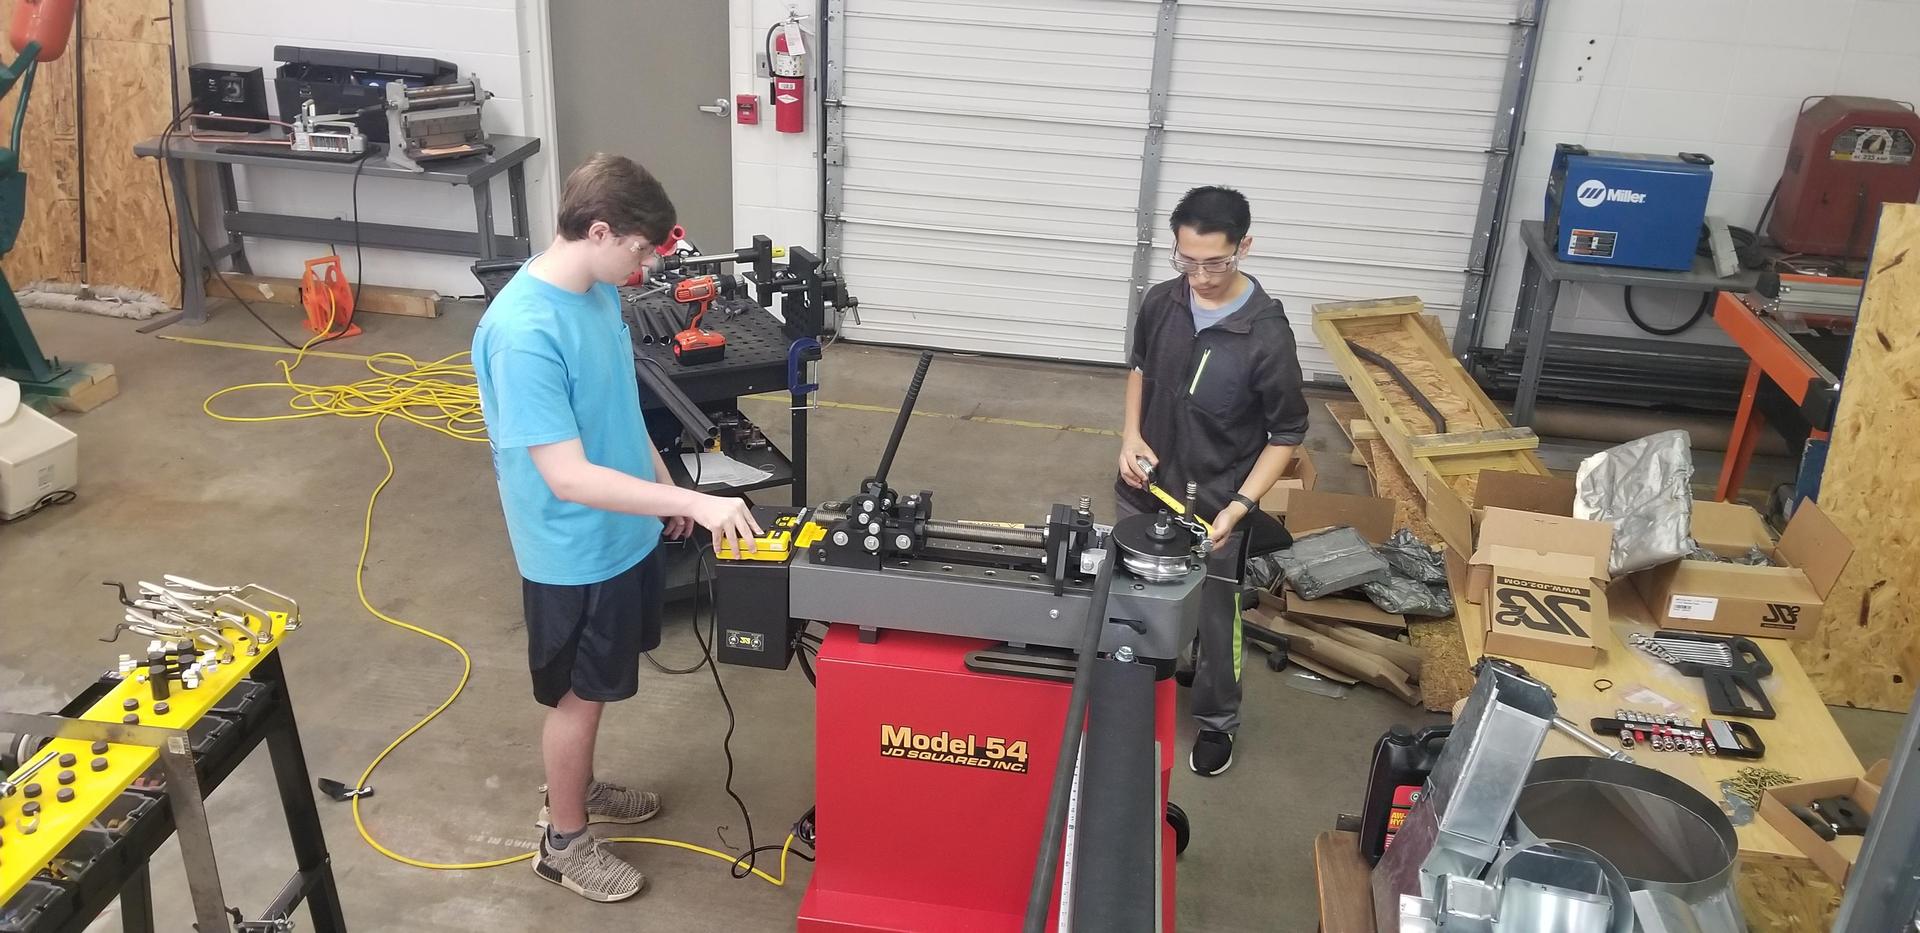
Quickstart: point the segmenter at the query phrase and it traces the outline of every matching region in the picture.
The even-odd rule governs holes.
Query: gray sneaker
[[[601,902],[618,902],[638,895],[645,885],[644,875],[635,867],[607,850],[597,838],[584,833],[574,838],[566,849],[550,849],[543,828],[537,856],[533,864],[534,871],[539,877],[568,889],[590,900]]]
[[[595,780],[589,788],[585,803],[588,825],[603,823],[634,824],[650,820],[662,810],[657,793],[638,791],[608,782]],[[550,812],[544,801],[535,824],[543,829],[550,824]],[[546,788],[542,784],[541,791],[544,795]]]

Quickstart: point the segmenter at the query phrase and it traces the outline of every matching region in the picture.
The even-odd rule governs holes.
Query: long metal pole
[[[1069,699],[1067,715],[1043,829],[1043,836],[1032,879],[1023,929],[1025,933],[1042,933],[1048,913],[1063,840],[1064,826],[1077,767],[1089,697],[1089,686],[1100,639],[1106,619],[1108,598],[1117,559],[1110,552],[1101,562],[1094,581]]]

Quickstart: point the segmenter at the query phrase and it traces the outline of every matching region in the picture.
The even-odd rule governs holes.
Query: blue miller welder
[[[1546,195],[1546,224],[1555,239],[1555,251],[1562,261],[1642,268],[1684,271],[1692,266],[1703,223],[1712,175],[1712,158],[1700,153],[1661,155],[1590,151],[1578,144],[1557,144]]]

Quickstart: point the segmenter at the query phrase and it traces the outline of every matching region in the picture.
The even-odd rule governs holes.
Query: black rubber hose
[[[932,351],[923,351],[918,361],[915,373],[898,414],[875,477],[877,483],[884,488],[891,467],[934,355]]]
[[[1639,316],[1632,297],[1633,286],[1626,286],[1623,290],[1624,304],[1627,316],[1634,325],[1644,332],[1657,336],[1673,336],[1688,331],[1700,322],[1711,309],[1718,292],[1710,291],[1703,293],[1701,300],[1691,316],[1678,325],[1668,328],[1658,328],[1650,325]]]
[[[1062,846],[1065,821],[1085,723],[1092,670],[1106,618],[1109,591],[1117,557],[1111,550],[1096,572],[1070,694],[1067,715],[1043,829],[1043,836],[1032,879],[1023,929],[1025,933],[1043,933]]]
[[[1434,433],[1447,433],[1447,420],[1432,403],[1414,386],[1409,378],[1391,361],[1348,338],[1346,345],[1358,358],[1381,368],[1408,394],[1411,399],[1431,420],[1434,426]]]

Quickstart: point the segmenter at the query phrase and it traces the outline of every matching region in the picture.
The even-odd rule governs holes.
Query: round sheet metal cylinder
[[[1718,807],[1692,786],[1657,770],[1607,759],[1581,756],[1543,759],[1534,764],[1514,810],[1516,835],[1522,840],[1544,839],[1568,842],[1593,851],[1616,866],[1632,888],[1669,894],[1704,912],[1702,930],[1724,929],[1716,920],[1739,918],[1732,887],[1739,845],[1732,824]]]

